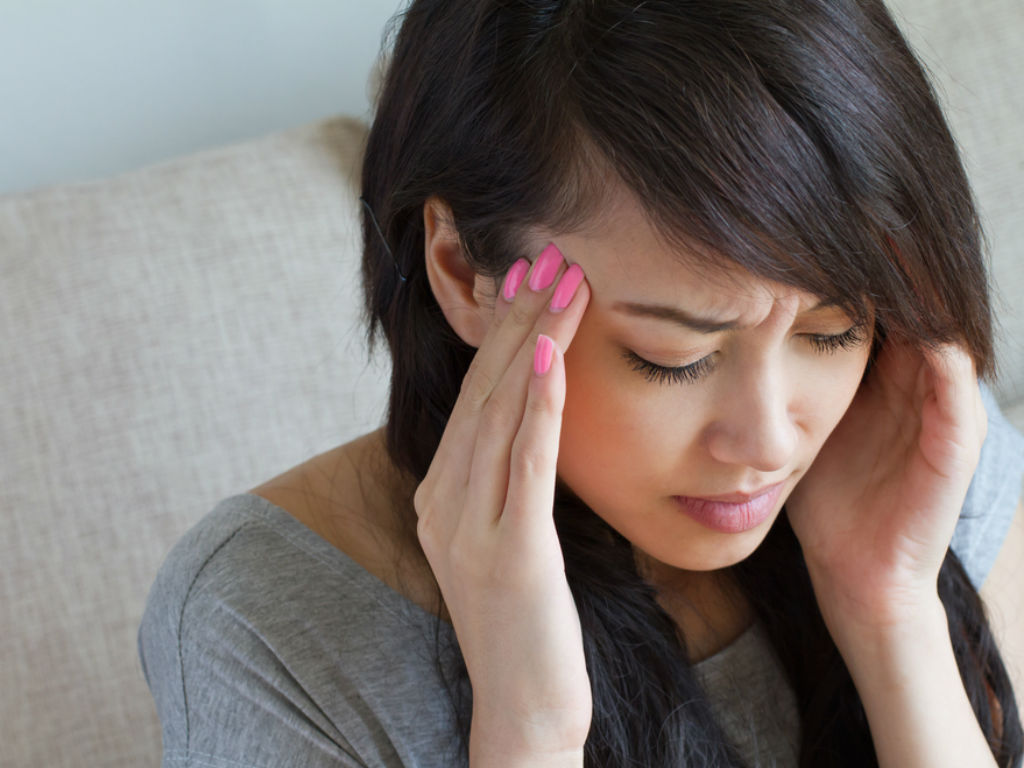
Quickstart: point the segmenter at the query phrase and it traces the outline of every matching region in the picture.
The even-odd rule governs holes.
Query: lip
[[[766,486],[758,490],[747,492],[740,491],[732,493],[712,496],[696,497],[676,497],[679,498],[692,498],[700,501],[719,502],[735,504],[741,504],[746,503],[764,494],[772,492],[782,485],[782,481],[772,485]]]
[[[677,496],[673,497],[682,512],[706,527],[718,532],[727,533],[741,533],[752,529],[760,525],[768,519],[774,511],[784,483],[780,482],[751,493],[739,492],[708,497],[695,497]]]

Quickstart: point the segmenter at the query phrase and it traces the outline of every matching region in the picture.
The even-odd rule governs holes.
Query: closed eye
[[[826,354],[833,353],[841,349],[854,349],[866,340],[866,327],[863,323],[852,327],[843,333],[834,335],[825,335],[813,334],[809,335],[809,340],[816,350]]]
[[[677,384],[686,383],[695,383],[708,374],[713,367],[712,356],[709,355],[693,363],[684,366],[674,367],[669,367],[658,365],[640,357],[630,350],[624,350],[623,356],[631,365],[633,370],[643,373],[648,381]]]
[[[670,384],[693,384],[707,376],[714,369],[714,355],[709,355],[685,366],[672,367],[659,365],[641,357],[629,349],[623,351],[623,356],[634,371],[642,373],[647,381]],[[839,334],[807,334],[806,337],[816,351],[822,354],[831,354],[841,350],[854,349],[866,340],[866,325],[858,324]]]

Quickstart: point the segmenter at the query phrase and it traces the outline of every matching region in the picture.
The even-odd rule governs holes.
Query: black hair
[[[522,256],[528,227],[571,232],[601,208],[610,178],[632,192],[667,242],[693,243],[750,272],[835,301],[857,319],[874,310],[878,346],[895,337],[923,346],[956,339],[966,345],[983,375],[993,371],[992,325],[980,222],[960,158],[925,74],[881,0],[414,0],[402,16],[365,153],[361,190],[380,223],[380,232],[365,210],[363,276],[369,340],[385,339],[393,364],[386,435],[393,464],[420,481],[427,472],[474,352],[448,325],[426,280],[422,206],[432,195],[448,204],[468,261],[479,274],[500,277]],[[714,716],[686,658],[685,641],[637,572],[630,544],[565,488],[558,488],[554,510],[569,580],[580,615],[595,707],[585,754],[587,766],[738,766],[742,763]],[[756,553],[731,569],[765,629],[796,693],[802,725],[800,750],[802,766],[864,766],[877,764],[863,705],[820,615],[798,543],[783,512]],[[961,674],[977,718],[1000,767],[1021,764],[1022,736],[1014,695],[980,601],[955,554],[949,551],[937,581]],[[400,512],[409,531],[417,522],[411,503]],[[461,707],[462,732],[468,734],[468,713]]]

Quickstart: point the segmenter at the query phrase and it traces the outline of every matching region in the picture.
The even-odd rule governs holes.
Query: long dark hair
[[[600,208],[609,177],[633,192],[667,242],[695,244],[757,275],[836,301],[857,319],[874,309],[880,344],[895,336],[923,345],[956,339],[967,344],[981,373],[993,371],[992,331],[979,218],[955,145],[924,73],[880,0],[415,0],[402,16],[365,153],[361,190],[379,220],[381,233],[365,211],[363,275],[369,342],[386,339],[393,363],[386,435],[392,463],[419,481],[426,475],[474,351],[451,330],[432,294],[424,267],[423,204],[432,195],[448,203],[468,261],[478,273],[499,278],[521,255],[527,226],[569,232]],[[595,702],[586,752],[587,766],[741,766],[685,658],[685,641],[637,572],[630,544],[563,487],[557,489],[555,511],[569,581],[578,606]],[[795,691],[802,724],[801,766],[877,765],[862,703],[818,610],[798,543],[783,512],[756,553],[731,569],[771,640]],[[947,554],[938,583],[964,685],[999,766],[1020,765],[1022,735],[1012,690],[978,596],[955,554]],[[412,503],[399,513],[414,531]],[[458,706],[465,736],[469,714]]]

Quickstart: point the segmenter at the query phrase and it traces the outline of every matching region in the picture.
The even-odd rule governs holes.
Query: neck
[[[697,663],[717,653],[733,642],[753,625],[754,618],[752,608],[739,588],[729,568],[712,571],[687,571],[669,566],[634,548],[638,571],[642,577],[657,590],[657,601],[676,625],[684,641],[690,663]]]

